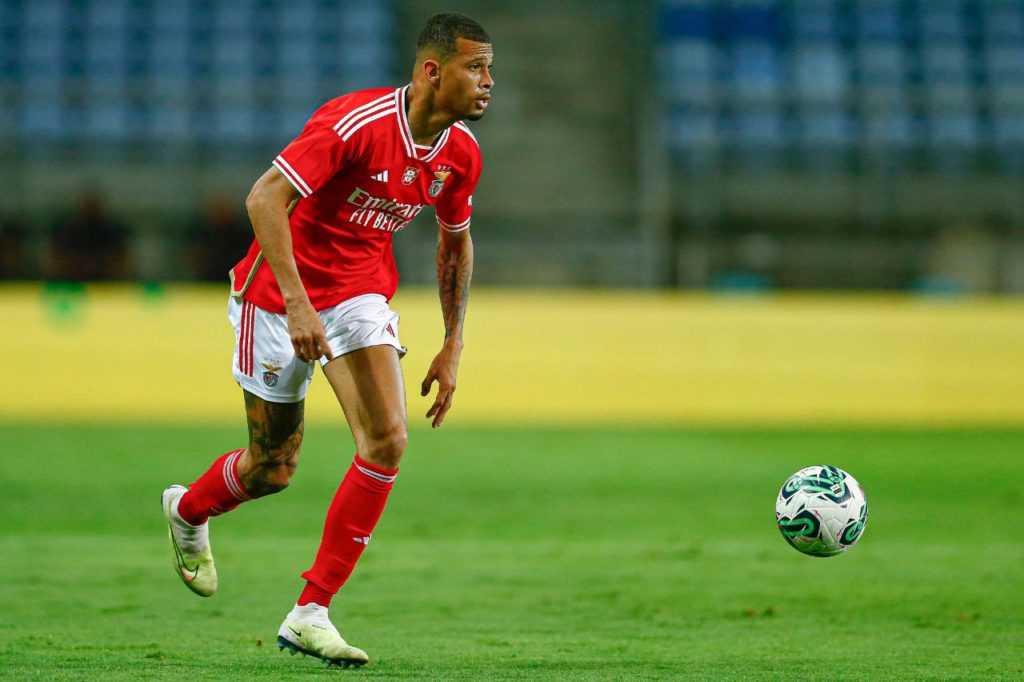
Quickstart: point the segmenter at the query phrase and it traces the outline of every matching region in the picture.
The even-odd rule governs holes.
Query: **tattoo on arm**
[[[455,336],[461,342],[463,324],[468,303],[470,284],[473,267],[473,257],[472,246],[467,234],[464,248],[457,250],[447,249],[443,241],[438,245],[437,258],[439,294],[445,327],[445,339]]]

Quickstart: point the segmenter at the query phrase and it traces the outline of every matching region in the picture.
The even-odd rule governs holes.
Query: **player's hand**
[[[458,367],[462,346],[458,341],[445,345],[433,360],[427,373],[421,385],[421,396],[428,396],[434,381],[438,382],[438,390],[435,400],[425,416],[432,419],[432,429],[441,426],[446,415],[452,404],[453,396],[455,390]]]
[[[287,312],[287,316],[290,338],[298,358],[303,361],[317,360],[322,356],[326,356],[328,360],[333,359],[333,354],[329,346],[323,324],[313,307],[307,303],[290,307]]]

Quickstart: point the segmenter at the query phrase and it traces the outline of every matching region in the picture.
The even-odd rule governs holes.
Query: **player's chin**
[[[489,99],[478,99],[473,101],[466,113],[466,119],[473,121],[480,120],[486,112],[489,103]]]

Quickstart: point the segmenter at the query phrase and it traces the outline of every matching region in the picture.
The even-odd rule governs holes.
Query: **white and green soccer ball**
[[[855,544],[863,533],[867,521],[868,505],[863,489],[854,477],[837,467],[821,465],[804,468],[790,476],[780,490],[776,504],[776,517],[779,530],[788,543],[803,554],[819,557],[830,557],[845,551]]]

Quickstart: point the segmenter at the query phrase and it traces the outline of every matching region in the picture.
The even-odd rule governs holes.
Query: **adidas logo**
[[[381,172],[370,176],[371,179],[374,180],[386,183],[388,182],[388,169]]]
[[[363,537],[354,537],[352,541],[366,545],[368,545],[371,539],[371,536],[365,536]]]

